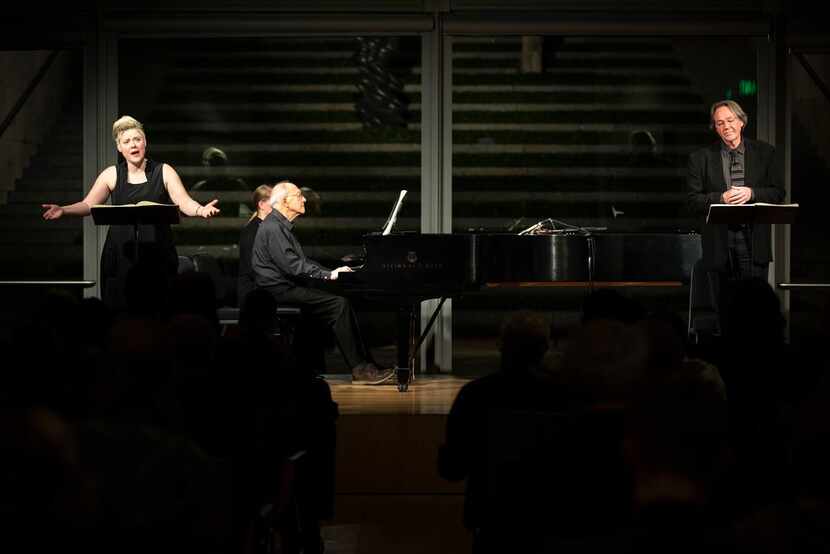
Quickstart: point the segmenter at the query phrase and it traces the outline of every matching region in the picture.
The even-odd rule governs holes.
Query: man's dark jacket
[[[726,182],[724,177],[721,154],[721,141],[694,152],[689,157],[687,179],[687,207],[692,213],[700,216],[705,220],[710,205],[722,203],[721,194],[726,191]],[[781,203],[785,195],[780,159],[773,146],[764,142],[743,138],[745,146],[745,184],[753,190],[751,203]],[[727,224],[702,224],[702,236],[703,266],[707,271],[725,271],[728,266],[728,253]],[[751,228],[752,254],[754,264],[764,264],[772,261],[771,228],[769,224],[753,224]]]

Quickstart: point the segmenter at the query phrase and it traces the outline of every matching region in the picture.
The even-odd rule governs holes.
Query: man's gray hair
[[[742,122],[745,127],[748,123],[748,117],[747,115],[738,103],[732,100],[723,100],[713,103],[710,110],[710,128],[714,129],[714,114],[717,109],[721,107],[726,107],[732,111]]]
[[[272,190],[269,202],[272,207],[282,203],[285,199],[288,194],[288,190],[287,185],[292,184],[292,181],[281,181],[275,184]]]

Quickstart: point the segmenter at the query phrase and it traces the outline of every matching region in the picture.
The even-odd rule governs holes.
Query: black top
[[[299,242],[293,233],[294,225],[275,209],[261,223],[254,242],[252,257],[252,265],[255,275],[256,285],[260,287],[274,287],[280,290],[287,290],[302,284],[304,278],[329,279],[332,273],[320,264],[306,257]]]
[[[118,309],[126,307],[126,299],[124,293],[127,272],[136,263],[135,230],[132,225],[111,225],[109,229],[102,254],[101,269],[102,298],[111,308]],[[131,204],[143,201],[150,201],[165,204],[172,203],[163,180],[163,164],[147,158],[145,168],[147,181],[143,183],[129,183],[126,162],[120,161],[116,165],[117,177],[115,186],[111,194],[111,204],[116,205]],[[176,275],[178,259],[174,245],[170,225],[166,224],[138,225],[140,247],[138,251],[140,261],[159,264],[168,275]]]
[[[239,256],[238,279],[237,283],[238,301],[241,306],[245,298],[256,286],[254,272],[252,266],[252,254],[256,235],[262,221],[258,216],[254,216],[242,229],[240,234],[239,249]]]

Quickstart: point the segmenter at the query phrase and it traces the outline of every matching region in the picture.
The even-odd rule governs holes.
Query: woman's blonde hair
[[[123,132],[134,129],[138,130],[146,138],[143,126],[139,121],[132,117],[127,115],[119,117],[113,124],[112,131],[113,140],[118,144],[118,138]]]
[[[264,199],[269,199],[271,195],[272,191],[272,186],[268,184],[264,184],[257,187],[253,192],[252,197],[252,201],[253,213],[250,218],[249,222],[258,216],[258,210],[259,202]]]

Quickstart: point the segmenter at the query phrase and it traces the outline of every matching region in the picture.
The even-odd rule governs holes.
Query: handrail
[[[777,283],[777,287],[781,289],[788,290],[792,289],[809,288],[830,288],[830,283]]]
[[[24,105],[40,82],[45,76],[47,71],[59,54],[59,51],[52,51],[42,65],[37,73],[23,92],[9,113],[0,124],[0,139],[22,109]]]
[[[96,285],[96,281],[92,280],[80,280],[76,281],[70,280],[0,280],[0,287],[5,286],[77,286],[85,288],[89,288]]]

